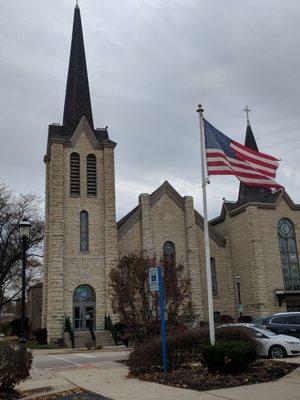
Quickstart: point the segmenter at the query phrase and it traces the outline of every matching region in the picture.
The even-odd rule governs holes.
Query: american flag
[[[205,142],[207,163],[207,169],[208,175],[235,175],[240,181],[249,186],[261,186],[271,189],[279,189],[284,187],[275,182],[276,172],[279,165],[279,160],[274,157],[254,150],[248,147],[242,145],[228,137],[219,131],[204,119]]]

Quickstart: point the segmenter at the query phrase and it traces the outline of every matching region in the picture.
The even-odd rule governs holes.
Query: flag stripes
[[[234,175],[242,182],[251,186],[261,186],[269,188],[282,188],[282,186],[275,181],[276,171],[279,165],[279,160],[272,156],[254,150],[242,145],[226,136],[215,128],[204,119],[207,168],[208,175]]]

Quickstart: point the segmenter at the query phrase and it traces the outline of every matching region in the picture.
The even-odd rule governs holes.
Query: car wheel
[[[287,357],[287,353],[283,346],[277,345],[273,345],[269,350],[269,356],[274,359],[283,358]]]

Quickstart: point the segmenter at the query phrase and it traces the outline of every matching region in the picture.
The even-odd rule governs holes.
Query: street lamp
[[[31,226],[30,222],[25,219],[24,219],[19,223],[20,237],[21,235],[22,245],[22,300],[21,323],[20,337],[19,341],[20,345],[24,345],[25,347],[26,339],[25,312],[25,297],[26,285],[25,281],[26,275],[26,253],[28,242],[28,240],[30,236],[30,230]]]
[[[238,292],[238,296],[239,308],[240,317],[242,317],[243,313],[242,308],[241,296],[240,289],[240,275],[238,274],[236,274],[235,277],[237,285]]]

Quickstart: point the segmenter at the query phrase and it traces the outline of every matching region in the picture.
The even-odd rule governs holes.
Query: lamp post
[[[20,345],[21,345],[25,346],[26,340],[25,311],[25,300],[26,284],[25,280],[26,276],[26,252],[28,244],[28,240],[30,236],[30,230],[31,226],[30,222],[24,219],[19,223],[20,237],[21,235],[22,245],[22,299],[21,322],[20,337],[19,341]]]
[[[240,317],[242,317],[243,313],[242,308],[241,296],[240,287],[240,275],[238,274],[236,274],[235,277],[237,285],[238,292],[238,296],[239,308]]]

